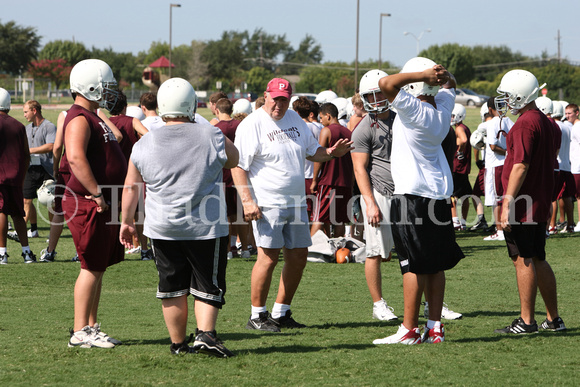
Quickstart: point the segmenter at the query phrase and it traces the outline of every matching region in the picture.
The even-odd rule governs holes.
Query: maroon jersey
[[[554,182],[554,174],[553,170],[555,154],[554,137],[554,131],[550,119],[536,108],[525,112],[520,116],[506,137],[507,153],[503,168],[502,181],[504,192],[507,190],[509,178],[514,165],[520,163],[528,164],[528,170],[524,181],[516,197],[515,210],[515,222],[545,222],[548,218]],[[530,204],[528,198],[532,200]]]
[[[220,121],[213,126],[219,128],[223,132],[225,136],[233,142],[235,141],[235,135],[237,128],[241,121],[233,119],[229,121]],[[230,169],[224,168],[223,171],[223,180],[227,188],[233,186],[233,180]]]
[[[0,114],[0,184],[12,186],[22,186],[27,169],[27,155],[25,150],[28,149],[28,142],[24,125],[12,117],[4,114]]]
[[[342,157],[333,159],[327,162],[322,164],[322,166],[318,184],[339,187],[352,187],[353,181],[353,166],[350,152]],[[350,141],[352,132],[345,127],[338,124],[332,124],[327,127],[331,133],[331,137],[328,147],[332,147],[339,139],[346,138]]]
[[[133,128],[133,117],[121,114],[121,115],[110,117],[110,121],[122,132],[123,138],[119,144],[127,162],[129,161],[131,153],[133,146],[139,139],[139,138],[136,132]]]
[[[78,116],[83,116],[88,121],[90,132],[90,136],[86,151],[86,156],[95,179],[99,185],[123,185],[127,170],[127,162],[116,139],[111,131],[101,119],[94,113],[78,105],[73,105],[67,114],[64,125],[63,135],[66,135],[67,127],[70,121]],[[71,196],[70,190],[83,198],[86,195],[91,195],[81,183],[72,172],[67,185],[65,196]],[[110,190],[102,190],[106,200],[110,200]],[[65,148],[65,155],[67,151]]]
[[[466,138],[467,136],[467,141],[464,146],[462,153],[462,159],[459,159],[457,154],[455,154],[453,165],[453,172],[460,174],[469,174],[471,169],[471,152],[472,154],[471,144],[469,140],[471,135],[471,133],[468,127],[462,123],[457,125],[458,126],[462,127],[465,132]]]

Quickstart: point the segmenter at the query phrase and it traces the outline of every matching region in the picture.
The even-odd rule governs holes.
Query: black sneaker
[[[551,321],[547,319],[544,320],[540,327],[542,330],[559,331],[563,331],[567,329],[564,324],[563,320],[559,317],[558,317]]]
[[[495,224],[492,224],[492,225],[488,227],[483,229],[484,233],[488,234],[492,234],[496,232],[497,230]]]
[[[250,318],[246,326],[246,329],[257,330],[267,331],[272,332],[280,332],[280,328],[273,322],[268,312],[259,313],[259,317],[254,319]]]
[[[141,260],[146,261],[155,259],[154,258],[152,249],[149,249],[145,251],[143,250],[141,250]]]
[[[521,317],[514,320],[511,325],[501,329],[494,330],[494,333],[507,334],[523,334],[538,333],[538,328],[537,323],[535,322],[529,325],[525,323]]]
[[[291,317],[292,313],[289,309],[285,315],[280,317],[276,319],[271,316],[269,316],[270,321],[278,327],[283,328],[304,328],[307,326],[305,325],[297,322]]]
[[[196,329],[196,335],[193,347],[194,351],[208,355],[222,358],[226,358],[235,356],[232,352],[227,349],[219,338],[217,338],[215,330],[213,331],[203,331]]]
[[[37,258],[36,257],[32,251],[26,251],[28,252],[23,252],[22,255],[23,258],[25,263],[35,263],[37,262]]]
[[[189,346],[188,344],[192,339],[193,335],[190,335],[188,339],[187,337],[182,343],[172,343],[170,346],[170,350],[171,354],[176,355],[186,354],[191,353],[195,354],[196,352],[193,347]]]
[[[483,219],[479,219],[476,224],[469,229],[469,231],[478,231],[483,230],[488,228],[488,225],[484,217]]]

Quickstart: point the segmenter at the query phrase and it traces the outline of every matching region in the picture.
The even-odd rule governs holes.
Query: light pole
[[[382,18],[385,17],[389,17],[392,15],[389,13],[381,13],[380,16],[380,24],[379,43],[379,54],[378,67],[380,70],[382,62],[381,58],[382,38]]]
[[[169,78],[171,78],[172,66],[172,8],[175,7],[181,7],[181,4],[170,4],[170,9],[169,30]]]
[[[360,0],[357,0],[357,10],[356,31],[356,45],[355,66],[355,72],[354,89],[356,93],[356,91],[358,83],[358,64],[359,42],[359,29],[360,7]]]
[[[419,54],[419,43],[425,32],[431,32],[431,30],[430,28],[421,32],[421,33],[418,37],[412,33],[410,32],[404,32],[404,35],[410,35],[414,37],[416,39],[417,43],[417,57]]]

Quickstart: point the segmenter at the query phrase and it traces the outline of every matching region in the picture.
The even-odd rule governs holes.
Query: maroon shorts
[[[320,185],[316,199],[312,216],[310,221],[335,224],[350,223],[352,208],[349,208],[349,202],[352,196],[352,192],[351,188]]]
[[[119,240],[120,225],[118,219],[114,219],[111,223],[111,210],[101,213],[97,213],[97,205],[93,200],[89,200],[79,196],[75,197],[67,192],[62,201],[62,206],[64,210],[66,220],[72,236],[78,256],[81,262],[81,268],[92,271],[103,272],[110,266],[124,260],[124,249]]]
[[[576,185],[574,177],[570,171],[559,171],[558,175],[558,179],[556,181],[556,185],[558,188],[558,194],[557,199],[567,198],[568,197],[572,197],[572,198],[576,196]]]
[[[503,165],[501,166],[496,166],[494,170],[495,187],[496,193],[496,198],[497,202],[503,200],[501,199],[504,193],[504,191],[502,183],[502,179]]]
[[[575,196],[576,198],[580,198],[580,174],[573,174],[573,178],[575,183]]]
[[[56,179],[54,197],[55,197],[54,202],[54,210],[56,215],[62,215],[64,212],[62,208],[62,199],[65,193],[66,185],[70,179],[70,173],[63,173],[59,171],[58,175]]]
[[[23,191],[21,186],[0,185],[0,213],[4,213],[5,215],[16,216],[25,217]]]
[[[479,170],[479,171],[473,186],[473,190],[472,194],[478,197],[485,196],[485,168],[483,168]]]

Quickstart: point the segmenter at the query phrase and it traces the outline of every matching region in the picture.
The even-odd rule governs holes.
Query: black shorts
[[[25,177],[24,183],[23,192],[24,199],[32,199],[37,198],[37,191],[42,185],[44,181],[53,178],[42,166],[38,165],[30,166]]]
[[[471,195],[473,191],[471,185],[469,181],[469,175],[465,174],[453,173],[453,179],[454,189],[453,196],[459,199],[467,195]],[[468,199],[467,197],[462,200]]]
[[[229,236],[215,239],[203,240],[169,240],[151,239],[159,278],[157,297],[161,299],[178,297],[191,294],[198,300],[219,308],[225,303],[226,283],[226,272],[228,245]]]
[[[545,260],[546,256],[545,251],[546,229],[546,222],[543,222],[535,224],[521,224],[511,225],[511,232],[504,230],[504,234],[509,256],[511,257],[518,256],[525,258],[536,258],[539,260]]]
[[[451,269],[465,256],[455,241],[455,232],[452,223],[450,201],[430,199],[413,195],[395,195],[391,202],[391,214],[392,230],[395,248],[398,253],[402,275],[408,272],[419,274],[434,274],[440,271]]]

